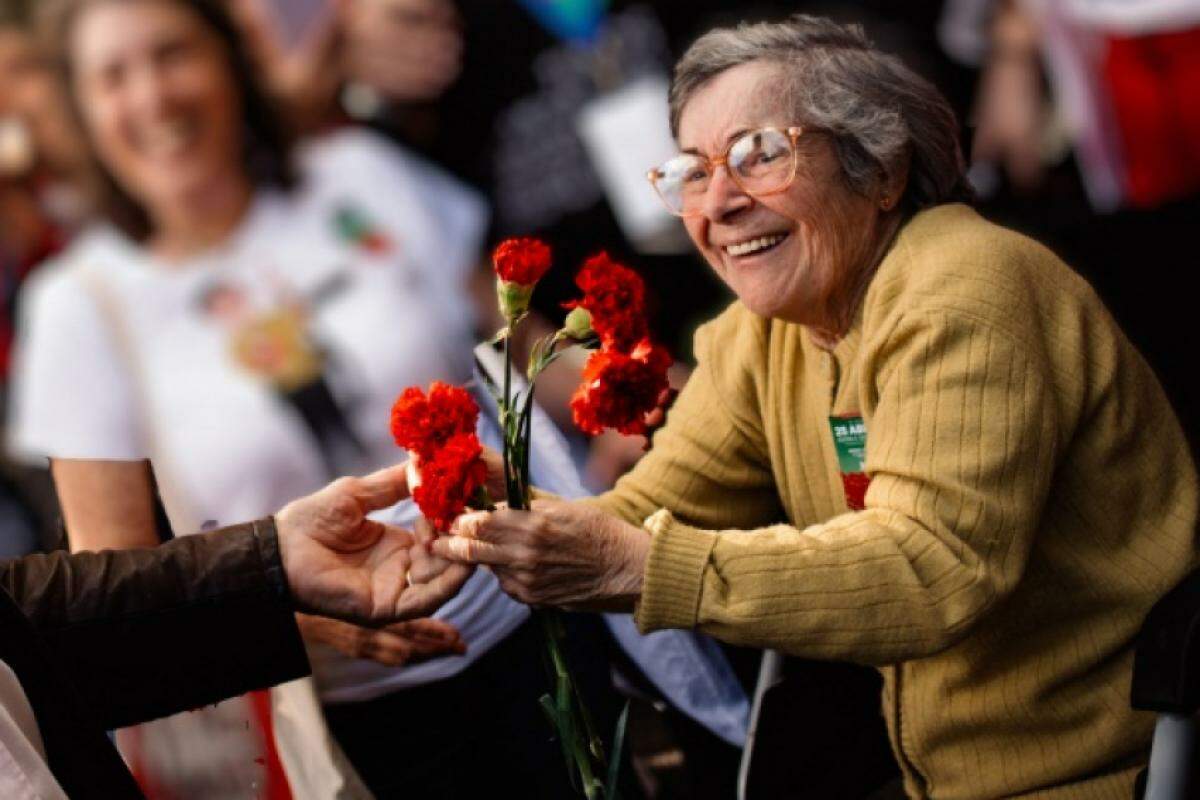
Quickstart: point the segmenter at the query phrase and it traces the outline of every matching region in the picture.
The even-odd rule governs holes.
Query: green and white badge
[[[867,433],[864,421],[860,415],[830,416],[829,421],[839,465],[847,507],[851,510],[861,510],[865,508],[865,496],[870,480],[865,471]]]

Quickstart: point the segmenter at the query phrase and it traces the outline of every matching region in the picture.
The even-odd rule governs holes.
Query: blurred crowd
[[[645,170],[674,152],[665,114],[669,67],[692,39],[714,25],[808,12],[854,22],[944,91],[959,113],[979,206],[988,217],[1045,241],[1091,282],[1156,371],[1195,443],[1197,398],[1186,353],[1186,272],[1200,211],[1200,9],[1186,0],[1107,2],[1072,0],[779,1],[673,0],[0,0],[0,391],[7,445],[0,475],[0,557],[56,548],[132,547],[266,513],[342,474],[363,472],[397,459],[384,422],[394,395],[406,385],[470,379],[473,345],[499,328],[486,253],[502,237],[533,234],[552,245],[556,266],[533,299],[544,331],[560,323],[576,265],[600,249],[639,269],[651,287],[655,334],[678,355],[675,383],[687,381],[691,331],[731,299],[645,184]],[[456,748],[479,746],[458,733],[485,708],[495,717],[479,737],[540,725],[536,682],[511,678],[512,664],[541,673],[522,608],[476,579],[460,604],[438,619],[375,632],[317,618],[302,620],[328,730],[321,741],[333,775],[349,760],[357,777],[324,778],[292,738],[272,746],[272,732],[311,718],[259,696],[186,722],[121,732],[122,749],[150,797],[218,797],[252,785],[264,797],[302,796],[327,780],[364,783],[380,797],[401,786],[447,787]],[[639,792],[656,797],[731,797],[744,730],[678,704],[604,625],[580,616],[578,641],[598,694],[610,693],[613,670],[622,693],[638,698],[631,730]],[[573,431],[567,401],[581,366],[564,359],[539,385],[539,400],[580,477],[578,492],[606,489],[640,457],[645,441],[613,434],[588,440]],[[727,648],[715,654],[745,694],[752,693],[758,654]],[[496,762],[556,774],[557,753],[517,743]],[[846,711],[812,695],[793,701],[835,719]],[[449,706],[459,709],[435,729],[412,724]],[[410,753],[413,767],[396,768],[397,752]]]

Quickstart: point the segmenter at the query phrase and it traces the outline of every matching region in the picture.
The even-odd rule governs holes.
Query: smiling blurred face
[[[683,219],[690,237],[709,263],[748,308],[760,316],[778,318],[840,333],[864,274],[869,267],[878,239],[879,201],[853,192],[844,183],[831,138],[818,134],[806,134],[799,137],[797,176],[784,192],[755,198],[741,190],[723,166],[711,178],[699,215]],[[722,72],[700,88],[685,105],[680,118],[678,139],[681,150],[713,157],[724,153],[730,142],[749,131],[764,127],[786,128],[797,124],[786,104],[779,66],[764,62],[751,62]]]
[[[223,182],[244,180],[241,166],[242,126],[240,97],[223,43],[192,10],[168,0],[115,0],[94,4],[82,11],[72,28],[69,46],[75,73],[75,91],[84,122],[99,158],[119,184],[155,218],[169,213]]]

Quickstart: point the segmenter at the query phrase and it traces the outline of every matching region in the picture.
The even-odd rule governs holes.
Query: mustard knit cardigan
[[[757,317],[737,303],[696,334],[697,368],[643,461],[598,502],[615,514],[648,528],[653,537],[637,619],[642,629],[697,628],[729,643],[775,648],[797,656],[871,663],[884,673],[883,711],[910,796],[938,798],[1129,798],[1135,770],[1145,762],[1153,718],[1128,708],[1133,639],[1149,607],[1197,563],[1197,478],[1180,426],[1152,371],[1121,333],[1090,287],[1043,246],[985,221],[965,205],[948,205],[921,212],[902,229],[869,287],[853,328],[831,353],[817,348],[801,326]],[[861,414],[866,430],[866,510],[848,513],[828,418]]]

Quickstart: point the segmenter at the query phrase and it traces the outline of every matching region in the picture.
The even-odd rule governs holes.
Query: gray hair
[[[974,200],[958,141],[958,124],[948,102],[933,86],[894,57],[876,49],[858,25],[841,25],[828,19],[798,14],[783,22],[747,24],[712,30],[694,42],[676,65],[670,92],[670,119],[672,132],[677,138],[682,110],[700,88],[719,74],[734,67],[756,61],[778,64],[785,73],[795,123],[833,135],[844,179],[853,190],[867,195],[887,178],[909,169],[901,204],[909,212],[941,203]]]

